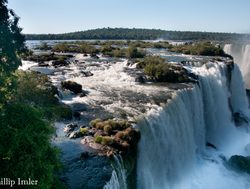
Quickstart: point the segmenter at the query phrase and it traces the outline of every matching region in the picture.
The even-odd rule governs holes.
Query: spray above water
[[[243,79],[244,77],[245,84],[247,89],[250,89],[250,44],[244,45],[230,44],[226,44],[224,47],[224,51],[228,54],[232,55],[234,59],[234,62],[239,65],[239,67],[242,73]]]

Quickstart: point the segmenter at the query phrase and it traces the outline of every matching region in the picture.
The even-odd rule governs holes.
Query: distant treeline
[[[69,33],[59,34],[27,34],[26,37],[27,40],[87,40],[91,39],[102,40],[108,39],[109,40],[152,40],[160,39],[175,40],[211,40],[222,41],[239,40],[250,41],[250,34],[225,33],[205,32],[178,31],[169,31],[157,29],[143,29],[111,28],[103,28],[101,29],[96,29]]]

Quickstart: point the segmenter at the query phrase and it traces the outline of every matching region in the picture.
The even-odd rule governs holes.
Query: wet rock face
[[[71,81],[65,81],[61,82],[61,84],[62,88],[72,91],[73,93],[78,94],[82,92],[82,86],[79,84],[75,82]]]
[[[81,132],[79,131],[72,131],[74,132],[70,133],[69,138],[71,139],[75,139],[83,136],[85,135]]]
[[[240,125],[248,124],[249,123],[249,119],[246,117],[248,116],[246,116],[240,112],[237,112],[233,114],[233,117],[235,122],[237,126],[242,126]]]
[[[235,170],[240,172],[244,172],[250,174],[250,156],[244,157],[245,156],[235,155],[231,157],[228,161],[229,166]]]
[[[135,79],[135,82],[141,83],[145,83],[146,82],[146,78],[144,76],[140,75],[141,76],[137,76]]]
[[[52,66],[57,67],[67,66],[68,64],[69,63],[65,60],[56,60],[52,62]]]
[[[73,131],[74,131],[74,129],[78,127],[77,124],[69,124],[65,126],[64,131],[65,133],[69,133]]]

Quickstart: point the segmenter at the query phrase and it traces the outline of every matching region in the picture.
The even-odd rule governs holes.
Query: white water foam
[[[238,87],[242,87],[238,94],[235,88],[228,89],[226,73],[226,66],[222,63],[210,63],[194,70],[200,77],[200,84],[193,89],[180,91],[176,95],[164,108],[160,108],[151,112],[139,125],[141,132],[141,139],[139,145],[139,155],[137,163],[138,189],[209,189],[213,188],[220,189],[234,188],[243,189],[248,189],[250,186],[250,180],[246,175],[237,173],[227,169],[224,165],[224,158],[227,159],[232,155],[239,154],[246,155],[244,148],[250,141],[249,134],[237,130],[232,120],[232,115],[229,106],[228,99],[232,93],[233,108],[241,111],[245,111],[246,106],[241,107],[237,104],[243,103],[245,96],[240,73],[237,69],[233,71],[232,83],[231,87],[235,86],[237,81]],[[218,148],[216,149],[205,147],[206,141]]]

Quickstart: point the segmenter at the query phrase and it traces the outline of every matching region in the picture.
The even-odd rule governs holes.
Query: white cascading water
[[[249,112],[248,107],[248,100],[246,94],[245,85],[239,68],[237,64],[234,64],[234,68],[232,72],[231,79],[230,87],[231,89],[231,103],[233,110],[233,112],[241,112],[246,115],[248,115]]]
[[[242,108],[238,104],[243,104],[246,97],[242,91],[244,91],[242,78],[237,67],[233,70],[231,81],[231,93],[227,82],[226,65],[222,63],[210,63],[194,70],[200,77],[200,83],[192,89],[187,89],[179,91],[168,103],[166,107],[152,110],[146,118],[139,123],[139,127],[141,132],[141,139],[139,144],[139,148],[137,166],[137,183],[138,189],[212,189],[210,188],[223,189],[233,188],[242,189],[246,189],[250,188],[250,182],[248,177],[225,168],[221,155],[229,159],[231,155],[240,154],[245,155],[244,148],[246,144],[250,142],[249,134],[239,132],[232,122],[232,115],[229,106],[229,99],[231,98],[233,109],[240,111],[248,111],[244,104]],[[206,141],[218,148],[217,150],[205,146]],[[237,84],[237,88],[232,88]],[[237,92],[238,88],[242,88]]]
[[[242,73],[242,75],[244,79],[246,86],[247,89],[250,89],[250,45],[242,45],[226,44],[224,47],[224,51],[228,54],[232,55],[234,59],[235,63],[237,63],[239,66]]]
[[[114,156],[114,163],[113,167],[115,169],[112,171],[112,175],[110,180],[109,181],[104,187],[103,189],[127,189],[127,183],[126,178],[127,180],[126,170],[124,166],[123,161],[121,156]]]
[[[203,115],[196,112],[202,112],[203,106],[200,91],[198,88],[191,90],[184,90],[176,94],[174,98],[168,103],[167,107],[152,111],[150,116],[140,123],[139,126],[141,133],[141,139],[139,145],[139,149],[137,165],[138,176],[138,189],[167,189],[180,188],[179,185],[185,186],[184,180],[184,176],[187,175],[189,170],[193,169],[196,159],[196,151],[200,151],[202,152],[205,146],[205,127]]]

